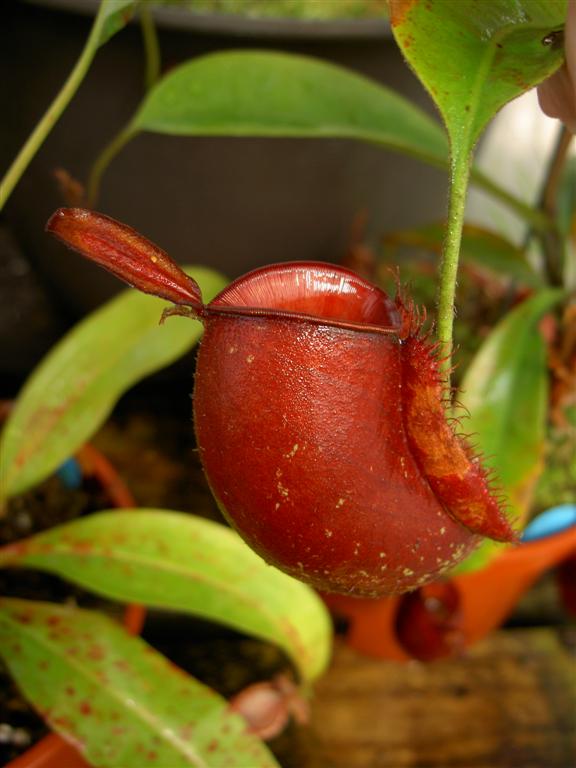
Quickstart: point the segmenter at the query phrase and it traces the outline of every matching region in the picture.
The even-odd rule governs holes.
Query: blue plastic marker
[[[576,504],[562,504],[549,509],[541,513],[528,524],[521,538],[521,542],[529,542],[544,538],[568,529],[569,528],[576,525]]]
[[[82,472],[79,462],[73,457],[65,461],[59,468],[56,473],[60,478],[66,487],[73,489],[78,489],[82,484]]]

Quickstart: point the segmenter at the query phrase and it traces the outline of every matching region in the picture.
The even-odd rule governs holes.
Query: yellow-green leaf
[[[199,322],[183,317],[171,317],[160,327],[159,320],[166,303],[134,291],[125,291],[96,311],[75,327],[53,348],[28,379],[7,422],[0,439],[0,499],[22,493],[47,477],[82,445],[104,421],[121,395],[140,379],[174,361],[192,347],[200,337],[202,328]],[[187,270],[199,284],[207,301],[223,288],[226,282],[219,274],[205,268],[195,267]]]
[[[131,20],[137,4],[136,0],[102,0],[94,25],[94,29],[96,33],[95,42],[96,46],[102,46]]]
[[[259,740],[247,733],[245,722],[232,712],[223,698],[176,667],[142,640],[128,635],[121,627],[102,615],[73,607],[5,598],[0,600],[0,653],[23,693],[52,727],[75,745],[94,768],[142,768],[145,764],[166,768],[248,768],[278,768],[275,759]]]
[[[48,571],[109,598],[186,612],[222,623],[274,643],[287,652],[304,680],[311,681],[323,672],[328,662],[331,644],[331,624],[326,610],[317,595],[309,587],[268,565],[245,544],[231,529],[208,520],[165,510],[129,510],[98,513],[50,530],[0,550],[0,566],[26,566]]]

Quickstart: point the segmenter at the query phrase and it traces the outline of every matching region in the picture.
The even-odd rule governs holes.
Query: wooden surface
[[[571,768],[576,765],[576,629],[515,629],[499,631],[470,651],[465,658],[424,664],[417,662],[402,664],[371,659],[359,655],[341,643],[337,644],[333,664],[328,674],[319,684],[313,704],[311,729],[298,732],[299,751],[282,762],[295,768],[540,768]]]

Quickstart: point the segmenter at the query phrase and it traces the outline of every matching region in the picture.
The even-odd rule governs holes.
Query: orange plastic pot
[[[342,617],[349,622],[346,639],[351,646],[362,653],[381,658],[404,661],[416,658],[427,660],[455,655],[478,641],[503,623],[519,599],[545,571],[565,563],[573,562],[576,555],[576,526],[559,533],[509,549],[483,569],[431,586],[417,597],[415,593],[403,596],[375,599],[358,599],[335,595],[325,595],[324,600],[335,616]]]
[[[42,739],[21,755],[9,763],[7,768],[91,768],[88,764],[73,747],[57,734],[50,734]],[[112,504],[117,508],[131,508],[135,506],[135,502],[129,490],[108,460],[96,449],[90,445],[86,445],[81,448],[76,457],[81,467],[83,475],[95,478],[105,490]],[[132,605],[126,607],[124,615],[124,625],[130,634],[139,634],[144,622],[145,610],[142,606]]]

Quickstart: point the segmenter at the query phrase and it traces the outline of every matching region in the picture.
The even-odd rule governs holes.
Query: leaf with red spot
[[[546,433],[548,390],[547,348],[538,326],[541,317],[561,301],[565,294],[560,290],[549,289],[536,294],[521,304],[506,316],[487,338],[466,372],[458,400],[471,414],[466,423],[466,431],[474,433],[472,440],[485,457],[486,464],[494,469],[509,502],[508,516],[520,525],[525,521],[529,511],[534,486],[542,469]],[[456,569],[458,573],[481,568],[502,549],[502,545],[487,541]]]
[[[566,15],[566,0],[452,0],[390,0],[390,18],[395,37],[404,55],[430,93],[441,113],[450,137],[453,155],[469,155],[486,124],[503,105],[538,84],[561,66],[563,59],[562,31]]]
[[[321,601],[309,587],[269,566],[246,546],[235,532],[217,523],[188,515],[156,510],[129,510],[99,513],[50,530],[0,550],[0,567],[25,566],[48,571],[112,599],[186,612],[228,625],[276,644],[289,655],[304,680],[313,680],[325,670],[330,655],[331,627],[328,615]]]
[[[278,765],[264,745],[247,731],[245,723],[220,696],[179,669],[139,638],[130,636],[113,621],[97,613],[72,607],[13,599],[0,599],[0,653],[22,691],[51,727],[73,743],[91,764],[100,768],[142,768],[146,766],[164,768],[206,768],[213,765],[241,768],[248,766],[271,768]]]

